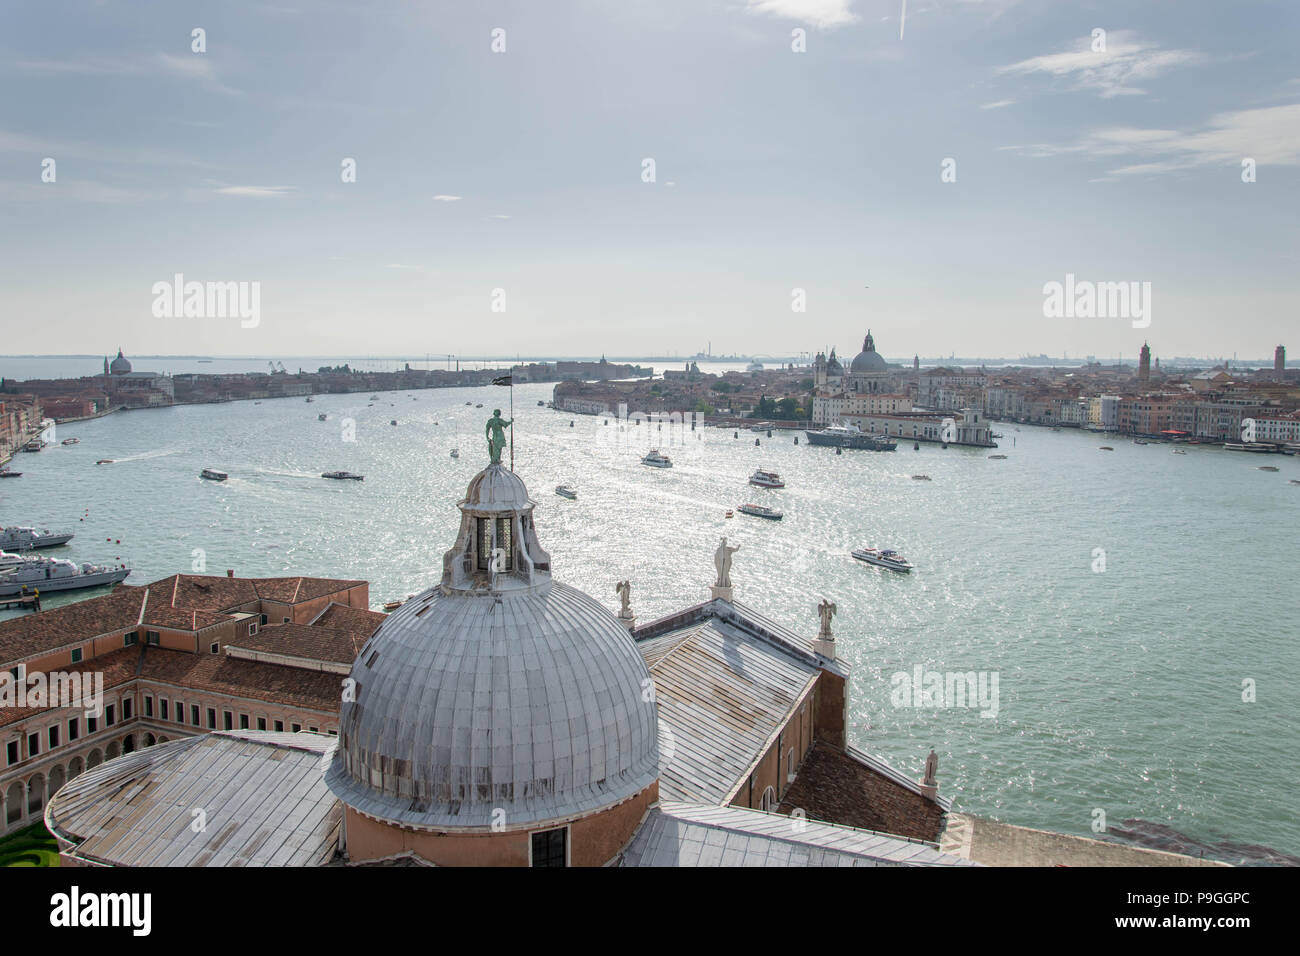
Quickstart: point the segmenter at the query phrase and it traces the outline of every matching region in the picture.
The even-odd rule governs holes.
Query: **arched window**
[[[760,809],[766,812],[771,812],[775,810],[777,805],[777,799],[775,790],[772,786],[768,786],[763,793],[760,804]]]

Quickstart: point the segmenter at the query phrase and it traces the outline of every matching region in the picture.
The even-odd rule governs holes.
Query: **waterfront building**
[[[835,653],[831,602],[822,601],[815,639],[765,618],[736,599],[726,539],[713,556],[717,575],[707,599],[637,627],[626,588],[620,615],[557,579],[534,520],[535,504],[519,476],[494,463],[473,477],[460,503],[461,527],[443,558],[441,577],[383,621],[352,662],[339,709],[338,737],[222,729],[201,739],[174,740],[127,756],[67,784],[45,812],[65,865],[275,865],[279,864],[564,866],[569,865],[962,865],[971,861],[937,848],[950,802],[937,794],[932,765],[920,784],[848,744],[846,723],[849,668]],[[195,805],[222,807],[222,825],[200,833],[181,825],[148,842],[136,837],[156,819]]]
[[[336,734],[340,688],[359,647],[385,616],[369,610],[367,582],[306,577],[246,578],[180,574],[141,587],[120,585],[111,594],[0,622],[0,752],[0,834],[39,822],[49,796],[69,780],[122,754],[217,730],[313,731]],[[103,697],[97,713],[89,713],[84,698],[35,693],[42,686],[83,687],[101,674]]]

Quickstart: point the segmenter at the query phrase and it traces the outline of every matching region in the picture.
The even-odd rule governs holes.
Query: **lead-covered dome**
[[[132,365],[124,356],[120,348],[118,354],[111,362],[109,368],[111,374],[116,375],[129,374],[132,370]]]
[[[876,352],[872,335],[869,330],[863,343],[863,349],[851,362],[850,372],[869,372],[888,371],[889,365],[885,359]]]
[[[455,545],[445,556],[442,582],[405,603],[386,620],[364,646],[351,671],[353,700],[342,703],[338,748],[325,778],[329,788],[346,804],[367,815],[395,823],[431,829],[517,827],[586,814],[617,804],[647,789],[658,777],[657,717],[648,670],[628,631],[608,609],[581,591],[551,580],[549,555],[540,549],[532,522],[533,504],[521,479],[496,464],[474,477],[461,504],[462,526]]]

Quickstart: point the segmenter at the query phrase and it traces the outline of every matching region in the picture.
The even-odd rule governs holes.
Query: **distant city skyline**
[[[834,345],[851,356],[870,326],[884,355],[1022,356],[1134,357],[1145,340],[1156,355],[1246,356],[1263,365],[1294,326],[1300,286],[1293,196],[1300,194],[1300,73],[1294,63],[1297,8],[1262,2],[1139,7],[1106,0],[1082,10],[1031,0],[912,3],[902,32],[898,0],[574,0],[546,5],[496,1],[473,6],[332,2],[319,11],[234,1],[217,9],[184,1],[153,11],[91,0],[56,11],[29,4],[10,11],[0,64],[10,94],[0,125],[0,296],[5,352],[39,354],[58,344],[113,342],[129,355],[324,356],[483,353],[641,357],[702,349],[773,356]],[[203,283],[259,283],[260,319],[157,316],[152,288],[179,275]],[[1150,283],[1144,317],[1046,318],[1045,285]]]

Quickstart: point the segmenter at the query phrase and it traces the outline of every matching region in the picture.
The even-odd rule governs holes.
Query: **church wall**
[[[553,829],[566,823],[560,822],[531,830],[496,833],[465,833],[418,831],[380,822],[347,807],[345,820],[348,857],[354,862],[385,858],[409,851],[439,866],[528,866],[532,831]],[[608,862],[630,840],[648,808],[658,799],[658,781],[636,795],[615,806],[586,817],[571,818],[568,823],[570,864],[574,866],[601,866]]]

